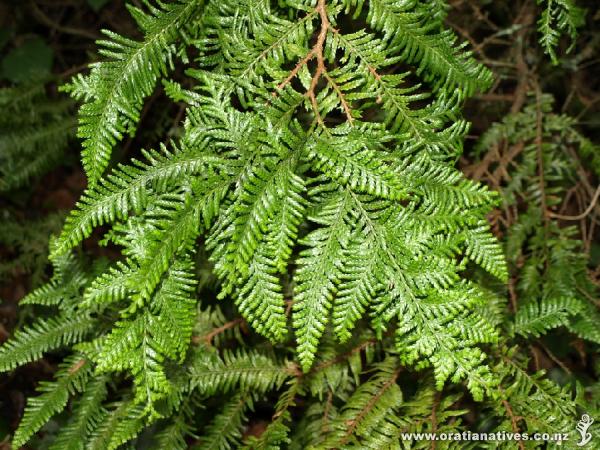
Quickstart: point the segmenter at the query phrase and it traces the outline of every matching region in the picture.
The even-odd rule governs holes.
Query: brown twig
[[[321,21],[321,27],[316,42],[310,51],[296,65],[293,70],[289,73],[288,77],[277,86],[277,90],[281,90],[293,80],[297,75],[301,68],[314,58],[317,58],[317,67],[315,73],[312,78],[310,87],[306,94],[308,96],[314,95],[314,91],[321,76],[325,71],[325,67],[323,51],[325,39],[330,25],[326,9],[326,0],[319,0],[315,10],[319,14]]]
[[[506,410],[511,422],[511,426],[514,433],[519,433],[519,428],[517,422],[517,418],[514,414],[514,413],[510,404],[507,400],[503,399],[502,398],[502,403],[504,407]],[[526,450],[522,441],[518,441],[518,445],[520,450]]]
[[[61,25],[55,22],[49,17],[31,0],[29,3],[31,13],[38,21],[47,26],[61,33],[73,35],[83,37],[89,39],[96,40],[101,38],[101,36],[93,32],[83,29],[75,28]]]
[[[72,375],[77,372],[84,366],[85,366],[88,361],[87,360],[82,358],[83,359],[78,360],[72,367],[70,367],[68,371],[70,375]]]
[[[572,373],[570,369],[552,353],[550,349],[545,345],[541,342],[539,341],[538,340],[537,345],[542,348],[552,361],[564,370],[567,374],[572,375]]]
[[[192,342],[195,346],[203,342],[210,346],[214,337],[222,333],[227,330],[232,328],[244,322],[244,318],[238,318],[224,324],[223,326],[216,328],[209,333],[203,336],[192,336]]]
[[[354,119],[351,113],[351,109],[346,99],[344,94],[341,90],[337,84],[329,75],[325,70],[324,75],[327,80],[333,88],[337,95],[339,99],[343,109],[346,117],[349,123],[352,124]]]
[[[288,75],[277,87],[277,91],[284,89],[298,74],[301,69],[308,64],[311,60],[316,59],[317,65],[309,87],[305,94],[310,101],[319,124],[323,125],[324,123],[319,111],[318,102],[316,96],[316,88],[321,77],[325,77],[337,94],[340,101],[348,122],[352,123],[354,119],[351,113],[350,107],[343,93],[339,87],[327,72],[324,54],[324,46],[328,31],[332,28],[327,13],[327,9],[326,0],[318,0],[318,3],[314,11],[319,15],[321,22],[321,26],[315,44],[310,50],[296,65]],[[278,95],[275,91],[272,95]]]
[[[600,196],[600,184],[596,190],[592,199],[588,207],[580,214],[573,216],[564,215],[548,211],[548,216],[558,219],[563,220],[571,221],[575,221],[583,219],[589,215],[593,210]]]

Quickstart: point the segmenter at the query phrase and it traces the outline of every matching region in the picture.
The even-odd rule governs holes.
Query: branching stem
[[[314,45],[306,55],[299,61],[286,78],[277,87],[278,92],[286,87],[298,74],[301,69],[313,59],[316,59],[317,65],[309,87],[305,94],[310,101],[315,113],[319,125],[324,125],[324,121],[320,114],[316,94],[316,88],[321,77],[325,77],[332,87],[338,96],[348,122],[352,123],[354,119],[352,116],[350,108],[341,89],[329,75],[325,64],[324,47],[328,31],[332,29],[331,24],[327,15],[327,9],[326,0],[319,0],[314,12],[319,14],[321,25],[317,39]]]

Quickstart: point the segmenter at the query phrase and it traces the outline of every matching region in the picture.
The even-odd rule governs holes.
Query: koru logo
[[[588,430],[594,421],[588,414],[583,414],[580,420],[576,426],[576,430],[580,433],[581,437],[581,441],[576,444],[579,446],[583,446],[590,442],[592,435]]]

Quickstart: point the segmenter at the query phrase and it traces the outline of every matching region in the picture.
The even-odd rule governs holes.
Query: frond
[[[296,330],[298,346],[298,354],[302,367],[306,371],[310,368],[316,352],[319,340],[323,333],[328,320],[329,313],[341,274],[341,260],[348,233],[345,222],[349,212],[349,200],[347,195],[340,193],[335,193],[312,220],[323,226],[312,232],[301,241],[307,248],[300,253],[300,257],[297,263],[299,268],[296,274],[297,287],[294,294],[293,323]]]
[[[93,431],[91,436],[87,443],[86,450],[98,450],[115,449],[139,433],[143,425],[143,421],[137,419],[142,415],[143,405],[136,405],[131,401],[126,399],[118,402],[114,403],[108,407],[106,412],[102,417],[99,426]]]
[[[275,410],[272,420],[264,431],[258,437],[252,436],[245,441],[244,450],[279,450],[283,445],[292,443],[289,437],[290,429],[289,424],[292,418],[289,409],[295,405],[295,399],[300,389],[299,383],[295,380],[289,381],[289,386],[279,398]]]
[[[86,386],[82,396],[77,402],[73,410],[72,417],[67,426],[61,430],[50,448],[52,450],[83,450],[86,446],[87,439],[90,435],[102,422],[106,415],[106,410],[101,406],[107,395],[107,376],[96,376],[90,380]]]
[[[101,373],[107,373],[117,371],[130,371],[133,375],[136,387],[136,402],[145,405],[151,410],[153,402],[157,401],[167,396],[170,391],[170,386],[165,373],[163,365],[165,354],[161,340],[165,331],[160,321],[153,315],[149,313],[143,313],[132,319],[120,321],[108,336],[102,344],[102,349],[97,360],[97,370]]]
[[[456,35],[450,29],[440,29],[439,22],[428,22],[427,18],[432,14],[430,4],[416,1],[398,2],[391,0],[375,0],[367,2],[369,7],[367,20],[374,29],[382,31],[385,40],[398,47],[399,56],[404,62],[417,65],[417,73],[438,88],[452,89],[456,87],[464,91],[464,95],[469,96],[478,90],[485,90],[490,84],[492,80],[491,72],[477,62],[465,48],[466,44],[458,44]]]
[[[367,381],[359,386],[346,403],[340,414],[330,425],[331,432],[327,435],[323,443],[319,444],[318,448],[344,448],[350,444],[360,445],[362,439],[367,437],[385,423],[388,418],[394,415],[396,409],[402,404],[402,393],[396,381],[399,373],[398,363],[396,359],[390,358],[376,366],[377,372]]]
[[[92,331],[97,322],[86,315],[74,315],[70,313],[46,319],[39,319],[31,325],[24,327],[16,332],[14,336],[0,347],[0,371],[8,371],[27,363],[37,360],[46,352],[79,342],[86,335]]]
[[[538,5],[543,5],[541,16],[538,22],[538,30],[541,34],[540,38],[540,42],[545,51],[552,59],[555,64],[558,63],[556,51],[562,32],[568,34],[572,42],[569,50],[573,49],[578,33],[577,29],[584,23],[584,18],[585,10],[577,6],[575,0],[537,0]]]
[[[163,145],[162,152],[152,151],[144,152],[148,163],[136,161],[130,166],[122,166],[90,188],[83,194],[74,211],[69,215],[61,234],[52,249],[51,258],[64,253],[90,235],[94,227],[125,218],[130,210],[140,212],[147,204],[151,189],[156,192],[164,191],[169,184],[186,175],[209,169],[214,164],[219,165],[224,162],[221,158],[198,149],[176,148],[171,153]]]
[[[333,308],[333,328],[341,343],[346,342],[352,335],[352,330],[356,322],[375,301],[375,297],[381,286],[380,281],[377,276],[380,262],[380,255],[377,251],[376,244],[369,239],[364,240],[360,229],[356,236],[352,236],[344,253],[344,259],[343,272],[340,278],[340,282]]]
[[[540,302],[532,301],[520,306],[515,317],[513,328],[513,332],[525,336],[531,335],[535,337],[539,337],[545,334],[552,329],[569,324],[571,317],[581,312],[583,308],[582,302],[577,299],[569,298],[547,298]]]
[[[146,215],[148,223],[152,226],[153,232],[148,240],[144,255],[140,262],[135,274],[130,281],[131,285],[139,286],[137,290],[141,298],[145,300],[151,296],[164,274],[173,263],[176,254],[184,254],[191,247],[193,242],[200,232],[201,220],[201,210],[202,202],[185,193],[165,196],[153,203],[151,211]]]
[[[65,359],[55,377],[55,381],[49,382],[41,382],[38,386],[39,395],[28,400],[24,415],[13,437],[13,446],[18,448],[25,444],[52,416],[63,410],[66,406],[70,395],[76,392],[82,392],[92,370],[90,362],[78,356],[72,356]]]
[[[146,425],[146,411],[143,405],[127,402],[123,402],[124,407],[122,410],[120,405],[114,410],[109,413],[109,417],[106,419],[109,424],[112,424],[113,428],[109,429],[101,427],[99,436],[109,437],[106,447],[98,447],[98,449],[103,448],[109,450],[116,450],[139,435]],[[96,450],[96,447],[91,446],[90,449]],[[117,417],[110,417],[114,415]]]
[[[600,342],[600,314],[595,306],[595,305],[586,302],[581,305],[581,309],[575,317],[571,317],[566,326],[571,332],[583,339],[599,344]]]
[[[110,40],[100,41],[102,55],[111,59],[92,65],[91,73],[86,77],[79,75],[72,84],[65,89],[75,98],[84,99],[85,103],[80,110],[80,120],[78,136],[83,139],[83,164],[91,186],[96,184],[108,165],[113,147],[126,132],[131,133],[135,131],[144,100],[152,93],[159,77],[167,73],[177,49],[176,42],[184,31],[184,26],[202,4],[202,0],[179,0],[172,3],[159,3],[160,7],[152,7],[149,15],[136,8],[135,16],[139,24],[144,22],[144,39],[140,43],[109,31],[104,32]]]
[[[512,413],[521,417],[529,431],[545,428],[549,432],[564,432],[572,429],[572,423],[576,418],[576,406],[569,386],[562,387],[546,377],[543,371],[532,374],[528,373],[521,364],[514,359],[514,349],[507,353],[494,369],[496,373],[504,377],[500,385],[503,390],[501,398],[505,399],[512,409]],[[508,414],[504,403],[497,404],[496,408],[500,409],[500,416]],[[513,419],[506,417],[506,422]]]
[[[243,392],[235,395],[225,403],[221,410],[207,427],[200,441],[199,448],[207,450],[228,450],[234,448],[238,448],[241,442],[243,427],[247,420],[247,411],[253,409],[254,405],[253,395],[249,392]]]
[[[405,188],[401,186],[392,172],[386,169],[385,155],[381,149],[377,150],[380,145],[375,139],[383,137],[375,135],[372,137],[363,131],[359,132],[349,128],[336,128],[329,137],[320,136],[314,145],[309,148],[310,156],[316,160],[316,168],[324,172],[327,176],[343,185],[347,185],[353,190],[360,193],[367,193],[375,196],[392,200],[399,200],[406,196]]]
[[[70,310],[81,301],[81,292],[88,283],[89,274],[83,269],[81,260],[69,253],[57,258],[52,262],[54,273],[49,283],[33,291],[21,300],[20,304],[29,305],[57,306],[63,310]]]
[[[172,391],[164,365],[165,359],[182,360],[190,343],[194,321],[195,300],[193,296],[195,281],[190,272],[193,266],[189,260],[182,259],[170,268],[160,286],[154,295],[151,308],[130,318],[121,320],[102,343],[100,353],[96,358],[98,372],[122,371],[129,370],[133,376],[136,387],[136,402],[144,404],[152,411],[152,403],[165,397]]]
[[[135,272],[131,264],[118,262],[106,271],[94,279],[85,290],[83,295],[82,308],[100,308],[106,305],[123,300],[132,292],[132,280]]]
[[[481,303],[484,299],[474,286],[463,283],[445,291],[433,293],[418,302],[404,298],[399,298],[397,307],[399,324],[396,334],[396,346],[402,362],[413,365],[423,357],[428,364],[433,366],[437,388],[441,389],[445,381],[449,378],[455,383],[463,379],[467,381],[467,386],[476,400],[481,400],[488,391],[497,384],[497,379],[484,362],[485,355],[475,344],[490,342],[496,342],[498,338],[495,330],[481,317],[471,311],[476,304]]]
[[[21,187],[34,178],[39,176],[61,163],[69,143],[75,135],[76,123],[72,102],[49,98],[46,93],[44,83],[35,83],[20,87],[0,89],[0,104],[3,110],[0,116],[0,192],[13,190]]]
[[[501,246],[491,233],[488,222],[480,221],[477,228],[470,229],[464,232],[467,257],[501,280],[506,282],[508,278],[508,271],[503,250]]]
[[[213,395],[219,392],[225,393],[237,390],[255,393],[263,393],[278,387],[294,373],[290,364],[283,363],[273,358],[254,351],[246,351],[232,352],[226,351],[222,359],[214,354],[201,354],[200,358],[192,362],[189,371],[189,376],[191,387],[207,395]]]
[[[189,437],[197,438],[193,424],[192,426],[194,413],[197,407],[197,401],[193,395],[184,400],[179,410],[160,432],[156,436],[156,443],[158,449],[181,450],[186,450],[189,448],[186,439]]]

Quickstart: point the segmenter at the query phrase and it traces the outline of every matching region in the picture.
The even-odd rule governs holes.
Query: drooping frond
[[[341,273],[341,260],[347,232],[345,221],[348,214],[348,196],[342,193],[334,193],[313,220],[324,226],[310,233],[302,242],[308,248],[301,253],[298,263],[300,267],[296,275],[297,283],[293,316],[294,327],[298,330],[298,355],[304,370],[308,370],[312,363],[320,338],[323,333],[328,320],[329,313]]]
[[[192,424],[194,412],[198,402],[193,395],[184,400],[179,410],[171,420],[156,436],[157,447],[162,449],[185,450],[189,448],[186,439],[189,437],[196,437],[194,428]]]
[[[236,353],[228,352],[221,358],[213,354],[205,354],[193,362],[189,370],[190,381],[192,388],[200,389],[202,393],[210,395],[219,392],[228,392],[236,389],[256,393],[264,392],[279,386],[294,373],[289,364],[285,365],[281,362],[257,352],[242,352]]]
[[[514,349],[505,354],[494,370],[502,379],[500,386],[501,390],[501,401],[495,403],[495,407],[498,411],[500,416],[504,416],[504,428],[513,429],[511,423],[517,415],[520,419],[520,431],[532,431],[541,427],[551,432],[571,432],[572,428],[569,424],[576,420],[576,405],[568,385],[562,387],[545,376],[545,372],[539,372],[532,374],[525,370],[521,362],[514,360]],[[569,438],[575,439],[574,434]]]
[[[243,427],[247,420],[247,411],[253,409],[254,405],[253,395],[249,392],[244,392],[234,395],[232,398],[225,402],[220,412],[216,414],[211,423],[207,426],[202,438],[201,437],[199,448],[207,450],[226,450],[240,446]]]
[[[136,161],[133,166],[123,166],[116,170],[113,174],[102,180],[94,187],[88,189],[83,195],[76,208],[68,218],[61,235],[51,250],[54,255],[62,254],[91,234],[93,227],[112,222],[126,216],[130,210],[139,211],[147,204],[150,188],[159,191],[166,189],[170,182],[178,178],[204,169],[207,163],[221,164],[222,159],[216,156],[207,154],[200,149],[183,149],[175,148],[173,152],[169,152],[164,146],[161,153],[155,151],[145,152],[148,163]]]
[[[391,0],[370,0],[368,4],[368,16],[367,20],[373,28],[382,31],[385,40],[398,47],[399,58],[405,62],[418,64],[418,73],[424,75],[425,79],[440,88],[449,88],[456,87],[464,91],[464,95],[471,95],[474,91],[484,89],[492,82],[491,73],[472,58],[470,52],[464,50],[465,45],[458,43],[455,35],[450,29],[440,29],[438,22],[426,20],[432,15],[430,3],[413,0],[404,2],[399,2]],[[362,3],[362,0],[354,0],[353,2]]]
[[[65,359],[55,377],[55,381],[49,382],[41,382],[38,387],[39,395],[29,399],[24,415],[13,438],[13,445],[18,448],[23,445],[47,422],[49,418],[63,410],[67,404],[69,396],[77,392],[82,392],[92,369],[90,362],[77,355]]]
[[[194,289],[195,282],[189,273],[192,264],[183,260],[170,268],[167,275],[154,295],[151,309],[120,321],[109,336],[101,344],[102,348],[97,357],[97,369],[101,372],[130,370],[133,375],[136,387],[136,401],[145,404],[151,409],[153,402],[167,395],[172,390],[167,379],[164,365],[165,359],[180,360],[185,353],[192,334],[195,302],[190,296]]]
[[[85,448],[88,438],[93,430],[97,429],[100,424],[107,414],[102,404],[107,395],[107,389],[106,385],[108,380],[106,376],[96,376],[86,385],[85,390],[81,397],[77,402],[73,412],[73,418],[65,428],[61,430],[56,439],[51,446],[51,450],[80,450]]]
[[[417,303],[408,299],[399,298],[397,307],[400,322],[397,331],[397,348],[404,363],[413,364],[423,357],[426,363],[433,366],[436,383],[438,390],[449,377],[455,383],[465,378],[468,387],[475,399],[480,400],[497,383],[497,379],[484,363],[485,355],[475,344],[482,342],[494,342],[498,339],[495,331],[481,316],[468,312],[474,305],[483,301],[481,294],[472,286],[463,284],[444,292],[433,294]]]
[[[20,187],[58,165],[64,160],[65,151],[75,134],[76,122],[72,102],[52,99],[46,94],[43,82],[19,87],[0,89],[0,192],[13,190]]]
[[[173,57],[177,51],[177,41],[184,31],[188,22],[203,4],[203,0],[179,0],[172,3],[158,3],[159,7],[150,7],[150,12],[145,13],[138,9],[134,9],[137,22],[143,24],[144,38],[141,43],[109,31],[104,32],[110,40],[100,41],[102,55],[110,60],[93,64],[90,74],[85,77],[79,75],[65,90],[70,92],[72,96],[85,102],[80,111],[80,120],[78,136],[84,140],[82,156],[83,164],[91,186],[95,185],[108,165],[113,147],[127,133],[134,133],[145,98],[152,94],[158,79],[173,65]]]
[[[535,301],[520,306],[515,318],[513,332],[526,336],[531,335],[538,337],[544,334],[549,330],[557,327],[567,325],[570,321],[570,317],[576,315],[581,312],[583,305],[578,299],[564,298],[551,298],[539,303]]]
[[[289,382],[289,386],[280,397],[275,408],[275,412],[273,416],[272,421],[262,433],[258,437],[252,436],[245,441],[244,450],[278,450],[282,445],[292,443],[289,437],[290,429],[288,424],[291,420],[291,415],[289,409],[295,406],[295,399],[300,389],[299,384],[296,379]]]
[[[79,342],[82,338],[92,330],[97,321],[85,315],[74,315],[69,313],[55,317],[47,319],[39,319],[31,325],[25,326],[16,332],[13,338],[0,347],[0,371],[9,371],[18,366],[37,360],[46,352]]]
[[[585,10],[577,6],[575,0],[537,0],[538,5],[542,6],[541,18],[538,21],[538,30],[541,34],[540,38],[540,42],[545,51],[552,59],[553,63],[558,63],[556,51],[562,33],[567,33],[572,42],[568,50],[574,49],[575,41],[578,35],[578,28],[583,24],[584,20]]]
[[[390,358],[377,366],[377,372],[366,382],[360,385],[348,400],[342,409],[340,415],[328,426],[331,431],[327,434],[323,443],[319,444],[319,448],[343,448],[349,444],[360,445],[362,439],[366,438],[385,423],[387,419],[393,415],[402,402],[402,392],[396,382],[399,372],[397,359]]]

